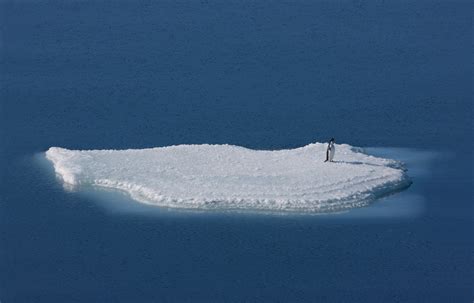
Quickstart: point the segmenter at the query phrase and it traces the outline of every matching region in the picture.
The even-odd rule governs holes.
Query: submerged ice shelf
[[[135,150],[70,150],[52,146],[46,153],[46,158],[53,163],[56,174],[69,186],[79,186],[90,185],[117,189],[129,193],[133,199],[145,203],[166,207],[200,209],[240,209],[251,210],[328,212],[363,206],[377,198],[402,189],[410,185],[410,181],[402,164],[398,161],[370,156],[361,149],[344,144],[338,145],[334,163],[324,163],[326,144],[314,143],[297,149],[268,151],[264,150],[253,150],[233,145],[183,145]]]

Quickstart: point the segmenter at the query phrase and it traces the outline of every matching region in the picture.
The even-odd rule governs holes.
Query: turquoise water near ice
[[[472,179],[472,20],[472,3],[465,1],[429,1],[391,3],[371,1],[299,1],[291,2],[210,1],[89,1],[1,1],[0,109],[0,302],[423,302],[472,301],[474,294]],[[409,189],[362,208],[331,215],[299,215],[177,211],[142,205],[119,193],[94,190],[66,191],[39,155],[53,145],[73,149],[122,149],[197,143],[232,144],[257,149],[291,148],[335,137],[338,142],[364,147],[373,154],[405,161],[413,184]]]

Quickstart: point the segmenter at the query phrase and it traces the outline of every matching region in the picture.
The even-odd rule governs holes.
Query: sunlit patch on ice
[[[337,151],[334,163],[323,163],[326,145],[321,143],[315,143],[297,149],[269,151],[255,150],[229,145],[184,145],[136,150],[99,150],[81,151],[52,147],[46,153],[46,158],[52,162],[56,173],[68,187],[77,187],[90,185],[121,190],[130,194],[137,201],[158,206],[187,209],[203,209],[330,212],[364,206],[377,198],[403,189],[411,184],[402,162],[366,155],[363,150],[345,144],[337,145]]]

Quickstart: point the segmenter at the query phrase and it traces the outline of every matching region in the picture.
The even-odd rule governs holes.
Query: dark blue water
[[[426,1],[390,3],[379,1],[107,1],[0,1],[1,54],[0,59],[0,302],[464,302],[474,300],[474,237],[472,133],[472,3],[465,1]],[[188,143],[227,143],[262,149],[290,148],[333,137],[340,143],[376,148],[370,151],[406,161],[414,183],[407,191],[353,212],[327,216],[295,216],[228,213],[194,213],[155,209],[140,205],[117,193],[66,192],[38,156],[52,145],[75,149],[125,149]]]

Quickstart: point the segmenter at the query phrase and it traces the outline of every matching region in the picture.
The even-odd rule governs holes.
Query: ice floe
[[[370,156],[364,153],[362,149],[345,144],[338,144],[334,163],[324,163],[326,148],[326,144],[314,143],[300,148],[284,150],[254,150],[232,145],[182,145],[144,149],[116,150],[70,150],[52,146],[46,153],[46,158],[52,162],[56,173],[66,185],[78,188],[89,185],[117,189],[129,193],[134,200],[163,207],[195,209],[205,209],[326,212],[342,210],[366,205],[377,198],[401,190],[411,184],[402,163],[394,160]]]

